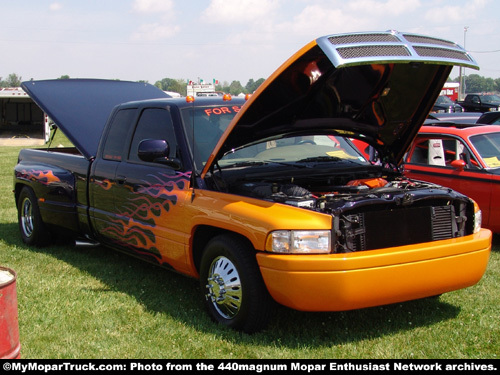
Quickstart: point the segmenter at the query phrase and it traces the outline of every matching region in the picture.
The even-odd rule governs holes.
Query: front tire
[[[21,237],[24,243],[31,246],[46,246],[50,241],[50,234],[42,220],[36,196],[32,189],[28,187],[23,187],[18,198],[18,221]]]
[[[221,235],[214,238],[207,244],[202,257],[200,275],[200,284],[205,305],[211,318],[216,322],[230,328],[248,333],[254,333],[266,327],[273,310],[273,302],[263,282],[255,257],[255,250],[248,244],[237,236],[231,235]]]

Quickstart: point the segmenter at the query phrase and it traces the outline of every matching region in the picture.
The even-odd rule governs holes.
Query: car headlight
[[[331,232],[327,230],[278,230],[270,233],[267,241],[266,250],[272,252],[290,254],[323,254],[331,252]]]
[[[481,229],[482,223],[482,213],[478,204],[474,201],[474,226],[473,233],[477,233]]]

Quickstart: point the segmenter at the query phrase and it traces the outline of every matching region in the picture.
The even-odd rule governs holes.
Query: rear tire
[[[253,333],[265,329],[272,314],[274,302],[267,291],[258,267],[254,249],[239,237],[232,235],[221,235],[212,239],[207,245],[204,251],[201,262],[200,283],[205,305],[212,320],[229,328],[249,333]]]
[[[42,220],[36,196],[32,189],[28,187],[23,187],[19,195],[17,209],[18,207],[18,221],[21,237],[24,243],[31,246],[45,246],[50,242],[51,236]]]

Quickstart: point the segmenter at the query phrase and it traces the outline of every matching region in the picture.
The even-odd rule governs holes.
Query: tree
[[[466,93],[494,91],[495,87],[493,79],[480,76],[477,74],[471,74],[465,77],[465,91]]]
[[[261,78],[256,81],[255,81],[252,79],[249,80],[245,87],[246,91],[246,93],[252,93],[256,91],[257,89],[265,80],[264,78]]]
[[[244,88],[243,87],[239,81],[232,81],[232,82],[229,86],[229,93],[232,95],[239,95],[239,94],[244,92]]]
[[[14,73],[10,74],[6,80],[2,81],[0,77],[0,87],[18,87],[20,86],[22,81],[22,77]]]
[[[154,85],[164,91],[173,91],[185,96],[187,93],[187,86],[184,80],[180,79],[165,78],[160,81],[157,81]]]
[[[464,89],[464,93],[485,92],[500,92],[500,78],[495,79],[489,78],[484,77],[477,74],[472,74],[464,76],[465,91]],[[458,77],[454,79],[453,78],[452,82],[460,82],[460,78]]]

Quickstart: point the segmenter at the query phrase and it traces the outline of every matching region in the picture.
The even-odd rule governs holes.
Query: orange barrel
[[[0,359],[20,359],[20,345],[19,336],[17,303],[16,282],[17,274],[12,270],[4,267],[0,267]]]

